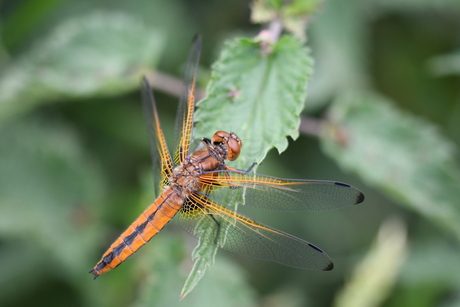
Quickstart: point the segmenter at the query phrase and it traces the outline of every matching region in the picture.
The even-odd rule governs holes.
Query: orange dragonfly
[[[194,40],[186,70],[186,92],[180,102],[176,122],[176,149],[173,160],[167,148],[151,86],[148,80],[144,77],[142,87],[144,112],[146,116],[150,133],[153,164],[161,170],[156,178],[162,188],[160,196],[128,227],[110,247],[91,271],[95,278],[119,265],[157,234],[178,212],[181,225],[188,233],[199,238],[202,229],[213,230],[214,243],[224,249],[242,255],[274,262],[297,268],[328,271],[334,267],[329,256],[319,248],[306,241],[258,222],[224,205],[222,200],[241,199],[244,205],[273,210],[288,211],[309,211],[333,209],[359,204],[364,201],[364,194],[354,187],[344,183],[333,181],[303,180],[284,179],[251,173],[252,166],[247,170],[240,170],[227,166],[224,161],[237,159],[242,147],[242,142],[235,133],[217,131],[211,139],[202,138],[201,143],[196,150],[191,151],[191,144],[195,102],[195,84],[201,48],[201,39],[198,35]]]

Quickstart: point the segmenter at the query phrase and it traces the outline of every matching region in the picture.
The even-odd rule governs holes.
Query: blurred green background
[[[460,141],[460,2],[456,0],[332,0],[322,3],[310,20],[306,36],[316,65],[309,85],[301,136],[280,155],[272,149],[257,172],[280,177],[340,180],[355,185],[366,194],[365,204],[337,211],[299,214],[245,210],[251,217],[317,244],[333,258],[336,268],[330,272],[304,271],[244,258],[220,251],[215,265],[183,301],[177,300],[192,263],[190,255],[197,241],[180,230],[175,221],[123,265],[94,281],[88,273],[108,246],[153,200],[148,139],[143,121],[139,91],[140,75],[158,70],[166,83],[156,83],[156,97],[167,139],[171,140],[177,99],[175,82],[180,79],[192,36],[200,32],[204,39],[199,85],[204,89],[224,41],[235,36],[255,36],[263,27],[251,23],[249,1],[185,1],[181,0],[89,1],[30,0],[0,2],[0,306],[8,306],[370,306],[460,306],[460,176],[457,151]],[[312,136],[307,123],[323,122],[321,132]]]

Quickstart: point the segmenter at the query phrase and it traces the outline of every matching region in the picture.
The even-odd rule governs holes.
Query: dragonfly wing
[[[158,197],[163,187],[166,183],[167,178],[170,174],[173,168],[173,164],[160,123],[159,117],[153,92],[151,85],[146,77],[144,77],[142,83],[142,95],[143,111],[149,136],[149,140],[150,146],[155,188],[155,197]]]
[[[203,195],[194,193],[182,208],[179,216],[182,227],[190,234],[201,239],[203,232],[207,232],[209,244],[218,244],[220,248],[248,257],[274,262],[291,267],[314,270],[330,270],[334,267],[332,261],[327,254],[313,244],[289,234],[280,231],[255,221],[235,211],[223,206]]]
[[[215,199],[225,199],[238,198],[234,195],[244,192],[244,204],[249,206],[272,210],[283,211],[317,211],[335,209],[355,205],[364,201],[364,195],[359,189],[344,183],[334,181],[304,180],[285,179],[255,174],[244,174],[228,171],[218,171],[208,173],[201,177],[202,184],[213,187],[211,196]]]
[[[174,160],[176,164],[180,164],[190,152],[190,143],[192,138],[193,122],[195,106],[195,86],[201,52],[201,36],[196,35],[193,40],[191,50],[188,57],[187,64],[184,75],[184,92],[179,102],[175,124],[174,147]]]

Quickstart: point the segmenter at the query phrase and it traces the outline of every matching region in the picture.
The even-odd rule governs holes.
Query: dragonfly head
[[[227,150],[227,155],[226,159],[230,161],[233,161],[237,159],[240,153],[241,148],[242,146],[242,142],[235,133],[230,133],[223,131],[217,131],[214,135],[211,142],[215,146],[225,146]]]

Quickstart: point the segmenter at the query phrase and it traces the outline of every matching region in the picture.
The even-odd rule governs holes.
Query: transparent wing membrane
[[[230,198],[244,188],[244,205],[270,210],[285,211],[316,211],[336,209],[344,207],[356,205],[364,201],[364,195],[360,190],[347,184],[333,181],[305,180],[284,179],[255,174],[243,174],[227,171],[210,172],[200,178],[201,182],[206,186],[210,186],[212,190],[210,196],[217,200]]]
[[[158,197],[163,187],[167,182],[167,177],[171,172],[173,167],[173,163],[161,128],[160,121],[152,88],[146,77],[144,77],[142,81],[142,97],[143,111],[147,127],[149,139],[152,163],[154,178],[155,192],[155,196]]]
[[[273,262],[297,268],[316,270],[330,270],[334,267],[329,256],[313,244],[255,221],[233,210],[227,208],[200,194],[194,194],[181,210],[180,215],[180,222],[185,231],[199,239],[203,231],[209,232],[212,238],[208,244],[217,244],[225,250],[249,257]]]
[[[176,119],[175,127],[174,150],[174,161],[176,164],[180,164],[190,152],[190,143],[192,136],[194,111],[195,109],[195,86],[201,52],[201,48],[202,44],[200,35],[196,35],[193,40],[186,67],[184,74],[184,92],[179,102]]]

